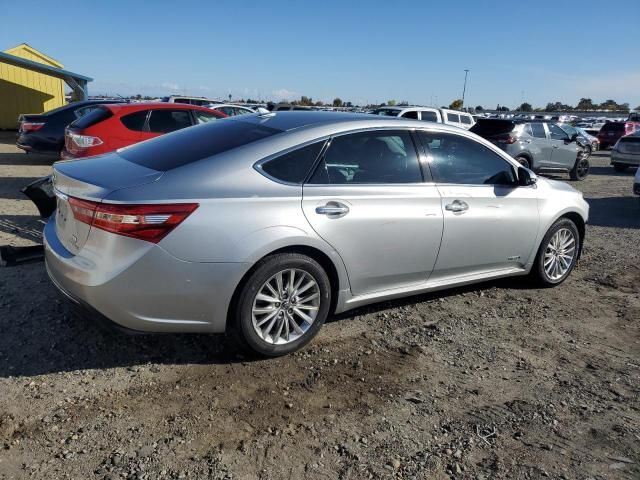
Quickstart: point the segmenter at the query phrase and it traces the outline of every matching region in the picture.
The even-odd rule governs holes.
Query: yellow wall
[[[56,108],[65,104],[63,80],[23,68],[13,66],[0,62],[0,129],[14,129],[18,128],[17,117],[23,113],[41,113]],[[63,65],[42,53],[25,44],[23,44],[4,52],[58,68],[63,68]]]

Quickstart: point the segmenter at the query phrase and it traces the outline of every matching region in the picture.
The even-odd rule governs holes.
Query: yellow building
[[[15,47],[0,53],[0,129],[16,129],[18,124],[17,120],[19,115],[23,113],[42,113],[61,106],[65,104],[64,82],[68,83],[73,90],[75,99],[86,99],[86,85],[90,78],[69,72],[63,69],[63,65],[50,57],[24,43]]]

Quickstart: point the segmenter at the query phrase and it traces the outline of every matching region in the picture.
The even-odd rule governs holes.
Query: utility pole
[[[470,70],[469,69],[465,69],[465,77],[463,89],[462,98],[462,107],[460,108],[464,108],[464,103],[466,90],[467,78],[468,74]]]

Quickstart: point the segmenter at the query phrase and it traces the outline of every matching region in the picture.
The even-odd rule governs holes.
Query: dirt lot
[[[373,306],[332,319],[308,349],[284,359],[251,362],[226,350],[223,338],[207,336],[119,336],[70,317],[47,278],[42,262],[0,269],[0,478],[91,478],[334,479],[339,478],[496,479],[542,478],[583,479],[640,479],[640,202],[631,196],[632,173],[616,174],[608,164],[608,154],[600,153],[592,160],[592,174],[583,183],[573,183],[588,197],[592,214],[582,260],[568,281],[557,289],[531,290],[525,282],[509,280]],[[13,134],[0,133],[0,244],[25,245],[38,240],[39,228],[35,208],[18,192],[19,187],[48,172],[50,159],[20,153],[12,146]]]

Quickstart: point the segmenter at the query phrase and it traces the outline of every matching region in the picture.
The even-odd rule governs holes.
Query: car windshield
[[[396,109],[380,108],[381,109],[374,110],[371,114],[382,116],[398,116],[400,110]]]
[[[283,132],[281,130],[252,123],[226,119],[219,121],[211,122],[181,130],[119,150],[119,155],[129,161],[159,171],[167,171],[250,143]]]

